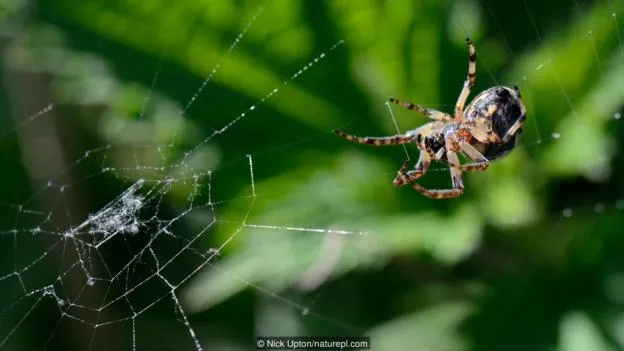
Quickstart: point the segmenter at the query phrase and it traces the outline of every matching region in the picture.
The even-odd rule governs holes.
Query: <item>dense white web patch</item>
[[[143,206],[143,197],[135,193],[144,182],[140,180],[129,188],[117,199],[107,206],[98,212],[90,216],[86,222],[77,228],[78,230],[83,226],[89,226],[89,234],[93,235],[98,243],[96,247],[99,245],[98,237],[103,238],[102,241],[109,237],[118,234],[135,234],[139,232],[139,221],[137,217],[138,212]],[[74,236],[73,229],[69,235]]]
[[[350,231],[248,224],[245,216],[226,241],[216,248],[199,249],[192,247],[205,236],[218,221],[215,210],[220,204],[212,201],[212,170],[195,170],[186,161],[201,147],[218,135],[223,134],[275,95],[289,83],[310,69],[342,44],[340,40],[299,69],[279,86],[274,88],[258,101],[185,153],[177,164],[166,166],[141,165],[136,155],[146,148],[156,148],[163,158],[172,145],[136,145],[131,148],[137,165],[124,167],[109,164],[110,155],[115,151],[116,145],[109,144],[99,148],[87,150],[62,173],[89,162],[101,164],[100,172],[80,181],[108,174],[123,180],[129,173],[144,175],[108,203],[90,214],[80,224],[64,229],[54,227],[51,223],[55,217],[64,215],[62,206],[63,196],[74,184],[61,184],[52,179],[30,199],[19,205],[3,204],[17,212],[15,228],[0,230],[0,235],[11,238],[16,248],[24,235],[40,236],[46,234],[52,237],[53,244],[23,267],[15,260],[15,270],[0,277],[0,284],[11,284],[14,279],[19,282],[20,289],[14,302],[0,311],[0,318],[7,315],[23,303],[31,305],[11,327],[1,334],[0,347],[6,344],[27,318],[34,316],[37,306],[50,297],[59,308],[59,322],[50,335],[50,342],[63,319],[73,320],[92,328],[90,346],[95,342],[98,329],[129,321],[132,326],[132,350],[137,349],[137,318],[168,296],[172,299],[176,315],[187,330],[196,350],[203,348],[177,296],[177,289],[218,256],[221,250],[229,244],[244,227],[325,233],[354,234]],[[207,209],[212,218],[202,230],[189,239],[175,233],[173,227],[193,210]],[[62,253],[58,256],[62,270],[57,277],[43,285],[25,283],[23,277],[34,271],[62,247]],[[173,187],[191,183],[187,196],[187,209],[168,219],[161,215],[163,203]],[[184,116],[219,69],[229,53],[236,48],[260,13],[261,8],[234,40],[222,58],[180,112]],[[201,263],[173,281],[165,272],[179,256],[188,252],[199,257]],[[129,250],[127,263],[121,267],[112,267],[102,253],[106,251],[108,245],[117,245],[122,241]],[[167,257],[158,252],[156,243],[164,235],[182,243],[182,247]],[[54,108],[52,103],[0,135],[4,138],[49,113]],[[50,211],[34,210],[36,197],[51,191],[56,193],[57,200]],[[104,284],[106,292],[100,304],[82,303],[89,288]],[[83,276],[84,285],[76,295],[65,289],[63,281],[78,272]],[[162,283],[160,288],[150,288],[151,299],[137,303],[132,295],[155,281]],[[20,228],[19,219],[28,215],[42,219],[35,228]],[[306,308],[252,283],[241,281],[252,287],[282,300],[302,310]],[[248,156],[252,198],[256,198],[252,154]],[[121,303],[127,311],[114,318],[101,317]],[[152,96],[148,93],[139,117],[143,117]],[[207,203],[195,203],[196,196],[208,195]],[[137,273],[147,260],[152,267],[141,274]],[[138,238],[144,243],[132,248],[130,242]],[[154,85],[160,72],[160,65],[151,84]],[[173,170],[178,170],[179,176],[166,176]],[[201,193],[207,188],[208,194]]]
[[[287,86],[322,60],[331,61],[330,54],[350,39],[338,41],[315,57],[253,104],[185,152],[178,161],[168,166],[141,164],[136,156],[143,148],[156,149],[164,160],[174,145],[132,145],[131,150],[135,157],[135,165],[119,166],[110,161],[116,148],[125,149],[114,144],[87,150],[61,173],[89,164],[101,165],[96,173],[67,183],[52,179],[23,202],[1,202],[0,207],[15,212],[15,221],[0,228],[1,244],[13,246],[13,267],[0,273],[0,288],[13,298],[8,305],[0,306],[0,320],[5,320],[0,330],[0,347],[7,345],[28,318],[33,318],[42,306],[50,301],[56,306],[57,323],[51,330],[49,343],[67,319],[90,329],[88,345],[93,346],[103,329],[119,325],[121,329],[130,328],[132,350],[140,349],[139,326],[142,318],[167,299],[172,303],[174,314],[195,349],[203,350],[202,342],[179,298],[179,288],[206,268],[219,270],[220,266],[214,262],[243,229],[268,230],[295,233],[321,234],[331,238],[343,236],[368,236],[368,231],[333,228],[318,228],[286,224],[249,223],[248,218],[260,193],[256,187],[253,155],[245,154],[251,194],[244,216],[236,220],[219,218],[218,210],[227,200],[213,200],[212,190],[219,185],[212,180],[216,170],[194,168],[189,159],[215,137],[227,137],[227,132]],[[70,218],[74,216],[67,204],[67,193],[94,178],[110,175],[127,185],[103,205],[97,207],[74,226]],[[523,88],[531,105],[533,79],[552,74],[573,114],[580,114],[578,103],[572,100],[558,72],[553,70],[546,73],[554,60],[548,56],[529,71],[523,71]],[[299,282],[305,291],[317,287],[329,274],[342,248],[341,244],[329,240],[321,263]],[[300,311],[302,315],[311,315],[350,331],[356,328],[316,313],[311,308],[238,276],[233,271],[231,276],[241,284]],[[261,8],[239,33],[207,77],[179,113],[183,117],[193,105],[227,59],[227,55],[235,49],[262,13]],[[1,141],[54,111],[54,103],[50,104],[0,134]],[[537,139],[525,141],[524,147],[542,147],[543,136],[549,134],[551,143],[567,137],[564,132],[541,130],[536,122],[532,122]],[[204,242],[216,226],[221,224],[232,225],[229,235],[215,247]],[[189,235],[178,232],[180,225],[197,214],[205,216],[200,228]],[[602,201],[589,207],[598,215],[610,209],[624,210],[624,199],[610,204]],[[173,210],[168,197],[174,188],[186,188],[184,201]],[[595,62],[602,77],[604,69],[590,28],[585,37],[594,46]],[[41,279],[36,274],[41,266],[54,265],[59,267],[54,276]],[[534,30],[540,44],[547,45],[532,16],[530,8],[523,2],[527,9],[528,22]],[[175,268],[183,255],[197,258],[193,267]],[[113,266],[111,258],[106,256],[110,251],[127,258],[123,266]],[[500,82],[489,69],[485,58],[478,63],[496,84]],[[576,214],[578,208],[564,208],[561,215],[567,219]],[[397,131],[401,131],[391,108],[386,106]],[[618,43],[624,58],[624,48],[618,27],[616,31]],[[149,95],[140,114],[142,118],[150,101]],[[622,112],[616,112],[611,119],[620,121]],[[103,291],[92,293],[90,288],[104,286]],[[44,198],[48,207],[41,209],[38,202]],[[151,84],[157,83],[160,65]],[[137,178],[128,185],[129,173]],[[616,13],[612,13],[614,25],[618,26]],[[22,222],[38,222],[33,228]],[[78,278],[82,286],[73,286]]]

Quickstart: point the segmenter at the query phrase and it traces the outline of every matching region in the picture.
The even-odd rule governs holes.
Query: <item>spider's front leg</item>
[[[339,136],[349,141],[361,144],[366,144],[376,146],[384,146],[406,144],[414,141],[415,136],[410,134],[401,134],[385,137],[360,137],[346,133],[340,130],[334,130],[333,132]]]
[[[526,114],[523,114],[510,128],[502,139],[502,143],[507,143],[518,131],[523,125],[526,118]]]
[[[466,164],[460,166],[461,171],[485,171],[489,166],[489,160],[478,151],[478,150],[468,143],[464,143],[461,145],[461,149],[464,154],[474,161],[474,163]]]
[[[464,117],[463,110],[471,89],[474,85],[476,74],[476,50],[472,41],[468,38],[465,38],[469,48],[469,66],[467,78],[465,82],[461,92],[458,98],[455,109],[455,117],[457,121],[462,121]]]
[[[431,160],[429,156],[425,151],[421,150],[419,157],[419,159],[415,165],[415,169],[408,172],[405,172],[410,161],[408,158],[397,173],[397,175],[393,181],[393,185],[398,187],[410,183],[424,175],[427,171],[430,165]]]
[[[524,109],[524,104],[521,103],[520,116],[509,129],[505,134],[502,139],[502,142],[505,143],[509,141],[523,125],[526,118],[526,112]],[[522,102],[522,98],[519,90],[517,86],[514,86],[514,90],[515,90],[517,95],[521,102]]]
[[[406,109],[410,110],[414,110],[434,120],[442,121],[447,122],[453,121],[453,117],[446,113],[433,109],[428,108],[420,105],[409,102],[404,102],[397,99],[391,97],[388,101],[391,103],[396,104]]]
[[[470,133],[474,138],[480,142],[485,144],[490,143],[500,143],[501,139],[491,128],[482,124],[474,124],[466,126]],[[487,115],[486,118],[490,118]]]
[[[450,198],[455,198],[461,195],[464,190],[464,184],[462,178],[462,173],[458,156],[455,152],[449,150],[447,153],[447,159],[450,166],[450,171],[453,187],[452,189],[427,189],[416,183],[412,182],[410,183],[413,188],[425,196],[435,199]]]

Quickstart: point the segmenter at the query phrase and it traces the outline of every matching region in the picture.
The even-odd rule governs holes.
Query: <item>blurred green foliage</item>
[[[2,203],[15,204],[46,197],[38,192],[51,177],[76,186],[77,197],[69,201],[65,223],[78,224],[138,179],[173,184],[162,197],[166,213],[184,214],[173,229],[174,235],[219,255],[195,274],[190,274],[205,261],[181,248],[179,278],[192,278],[176,290],[204,349],[251,349],[255,335],[368,335],[379,350],[615,350],[624,348],[624,271],[622,126],[618,117],[624,105],[624,4],[620,1],[371,1],[157,1],[35,0],[0,4],[5,82],[2,92],[2,114],[13,117],[0,121],[1,184],[16,184],[1,195]],[[483,173],[465,174],[466,194],[452,201],[431,201],[409,188],[394,188],[390,182],[407,155],[416,160],[416,148],[375,148],[347,143],[330,132],[337,127],[357,135],[387,135],[403,131],[427,122],[425,117],[384,104],[389,95],[450,112],[465,78],[468,58],[464,38],[472,37],[478,52],[476,93],[494,85],[519,85],[529,112],[521,146]],[[194,347],[186,331],[169,309],[136,318],[137,349],[184,349]],[[50,326],[69,317],[52,316],[21,325],[11,344],[15,349],[41,348],[87,349],[91,335],[76,336],[71,327],[58,328],[50,345]],[[28,164],[28,140],[38,133],[57,138],[64,162],[35,167]],[[91,349],[132,348],[133,325],[126,324],[90,345]],[[448,187],[448,169],[436,164],[422,181],[428,187]],[[2,215],[0,230],[30,227],[30,221],[6,210]],[[101,161],[71,166],[87,151],[110,147]],[[28,117],[54,100],[54,115],[29,121]],[[113,251],[100,253],[122,267],[128,258]],[[2,261],[3,273],[18,270],[17,258]],[[25,258],[45,251],[45,243],[34,243]],[[2,247],[2,257],[15,257],[16,246]],[[66,228],[50,222],[48,230],[61,235]],[[27,133],[39,120],[55,120]],[[41,212],[56,207],[44,199]],[[247,154],[254,160],[252,182]],[[190,196],[198,182],[202,193]]]

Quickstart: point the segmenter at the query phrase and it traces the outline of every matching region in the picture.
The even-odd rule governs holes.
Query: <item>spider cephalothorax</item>
[[[406,160],[392,183],[397,186],[409,184],[424,195],[433,198],[452,198],[461,195],[464,189],[462,171],[474,171],[487,169],[490,161],[503,157],[515,147],[518,138],[522,132],[522,127],[526,117],[526,110],[517,87],[511,88],[499,86],[482,91],[464,110],[464,106],[475,80],[476,64],[476,52],[471,40],[467,39],[469,50],[469,68],[468,75],[456,104],[454,116],[418,105],[390,98],[389,102],[399,105],[407,109],[419,112],[435,120],[407,133],[386,137],[357,137],[335,129],[336,134],[350,141],[378,146],[415,143],[421,152],[414,170],[406,172],[410,159]],[[453,185],[453,189],[426,189],[414,182],[427,171],[432,160],[440,161],[449,165]],[[461,153],[475,162],[461,165],[457,153]]]

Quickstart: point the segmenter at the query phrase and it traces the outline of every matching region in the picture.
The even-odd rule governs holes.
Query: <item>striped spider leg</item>
[[[410,158],[406,160],[397,174],[393,181],[393,185],[398,187],[410,183],[424,175],[428,170],[431,162],[431,158],[425,151],[421,150],[420,153],[419,158],[414,168],[416,169],[405,172],[410,162]]]
[[[520,111],[521,115],[508,130],[505,134],[502,139],[502,143],[505,143],[509,141],[523,125],[526,118],[526,109],[523,103],[520,103]],[[521,94],[517,86],[514,86],[514,91],[515,89],[517,95],[520,102],[522,102],[522,98]]]
[[[404,134],[395,135],[386,137],[360,137],[349,134],[339,130],[334,130],[334,133],[347,140],[356,143],[377,146],[382,146],[399,145],[417,141],[419,134],[414,131]],[[416,169],[406,173],[405,171],[411,159],[406,160],[398,172],[393,182],[394,186],[401,186],[421,177],[426,172],[429,167],[430,161],[430,157],[422,149],[418,161],[415,167]]]
[[[346,133],[340,130],[334,130],[334,133],[343,138],[349,141],[361,144],[364,144],[376,146],[385,146],[406,144],[415,141],[416,135],[411,133],[382,137],[360,137]]]
[[[464,190],[464,185],[462,177],[462,172],[467,171],[483,171],[487,169],[489,165],[489,161],[475,148],[467,142],[462,142],[460,145],[460,151],[474,162],[469,164],[461,165],[456,151],[446,149],[446,156],[450,169],[450,173],[452,181],[452,189],[427,189],[417,183],[413,182],[413,179],[409,182],[412,187],[423,195],[433,199],[452,198],[460,196]],[[449,140],[446,145],[450,145]]]
[[[476,74],[476,50],[474,44],[469,38],[465,38],[469,48],[469,66],[468,71],[467,78],[464,83],[463,87],[457,101],[455,108],[455,117],[457,121],[463,121],[464,117],[464,108],[466,101],[475,82]]]
[[[414,110],[434,120],[445,122],[451,122],[454,120],[453,117],[446,113],[425,107],[421,105],[410,103],[412,102],[405,102],[391,97],[388,101],[391,103],[396,104],[406,109],[410,110]]]
[[[464,190],[464,183],[463,183],[461,166],[456,152],[448,150],[446,152],[448,163],[450,167],[450,171],[452,182],[452,189],[427,189],[423,187],[418,183],[412,182],[410,184],[413,188],[425,196],[433,199],[450,198],[455,198],[461,195]]]

